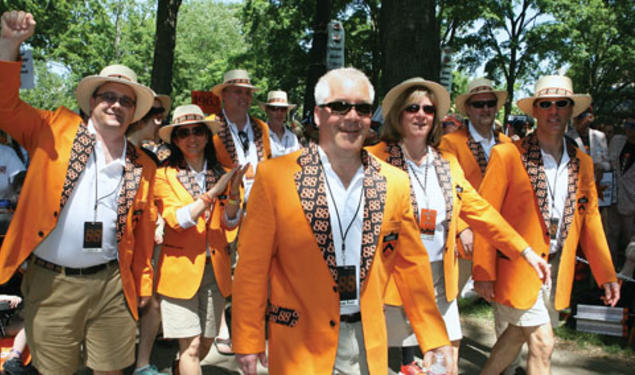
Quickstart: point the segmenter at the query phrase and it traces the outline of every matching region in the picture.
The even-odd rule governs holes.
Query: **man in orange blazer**
[[[79,106],[88,116],[87,122],[66,108],[49,111],[35,109],[19,99],[20,63],[16,61],[20,44],[34,34],[35,22],[30,13],[14,11],[2,14],[0,45],[0,128],[6,131],[27,150],[31,161],[16,211],[0,252],[0,282],[6,282],[21,264],[30,258],[21,287],[25,297],[25,328],[35,367],[43,374],[72,374],[78,368],[82,345],[85,351],[87,365],[97,374],[120,374],[121,370],[134,362],[135,332],[138,306],[143,305],[152,293],[152,269],[150,261],[153,245],[154,224],[151,217],[155,168],[153,161],[124,138],[129,124],[142,118],[152,106],[153,91],[137,82],[136,74],[127,67],[115,65],[104,68],[100,74],[87,77],[80,82],[76,91]]]
[[[384,294],[390,275],[394,278],[422,349],[429,362],[434,351],[441,351],[451,363],[449,343],[443,321],[436,307],[428,257],[419,238],[419,231],[411,208],[408,175],[378,159],[361,149],[369,130],[374,90],[367,77],[353,67],[328,71],[316,84],[314,118],[320,130],[319,143],[262,164],[258,173],[239,240],[239,259],[233,286],[233,342],[238,361],[246,375],[256,374],[257,360],[266,365],[265,322],[262,318],[266,311],[269,322],[269,371],[274,374],[387,374],[387,338],[383,306]]]
[[[572,287],[578,243],[590,264],[597,283],[604,289],[604,303],[614,306],[619,298],[619,289],[598,210],[598,201],[594,181],[592,159],[564,138],[567,122],[589,106],[590,96],[573,93],[571,80],[564,76],[544,76],[536,84],[534,96],[522,99],[517,104],[520,109],[537,120],[537,131],[514,144],[499,145],[493,148],[487,171],[479,191],[524,238],[537,253],[552,265],[552,281],[543,285],[528,265],[507,257],[484,241],[476,240],[473,275],[477,292],[488,300],[495,302],[495,319],[509,324],[498,340],[481,374],[499,374],[516,356],[524,342],[528,343],[529,353],[527,367],[528,374],[548,374],[550,370],[550,357],[553,350],[553,337],[552,324],[557,323],[558,311],[568,307]]]
[[[213,87],[212,92],[222,100],[223,109],[216,117],[222,122],[218,134],[213,136],[214,145],[218,159],[223,167],[229,168],[250,163],[250,167],[244,177],[245,190],[244,195],[244,202],[248,199],[254,180],[258,164],[262,161],[271,158],[269,129],[265,122],[248,114],[252,101],[253,93],[259,89],[252,84],[248,72],[240,69],[227,71],[224,75],[224,82]]]

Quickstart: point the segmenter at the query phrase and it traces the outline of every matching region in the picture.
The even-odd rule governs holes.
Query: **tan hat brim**
[[[266,109],[267,106],[278,107],[285,107],[289,109],[290,110],[294,109],[298,105],[286,103],[270,103],[260,102],[258,103],[259,107],[263,110],[267,110]]]
[[[92,75],[82,79],[78,85],[76,91],[76,96],[80,108],[86,115],[90,116],[90,101],[95,91],[102,85],[106,83],[116,83],[129,86],[135,93],[136,99],[135,111],[131,123],[138,121],[149,112],[154,101],[154,94],[152,90],[146,86],[123,79],[111,77],[105,77],[97,75]]]
[[[521,99],[517,101],[517,105],[519,109],[528,115],[534,117],[533,110],[534,107],[533,104],[535,100],[547,98],[567,98],[571,99],[574,103],[572,113],[572,117],[575,117],[581,113],[588,108],[591,104],[592,99],[590,95],[586,94],[575,94],[571,95],[546,95],[538,97],[533,96],[531,97]]]
[[[235,86],[248,88],[255,92],[259,90],[259,88],[255,86],[248,84],[236,83],[238,84],[228,84],[222,83],[224,84],[219,84],[214,86],[211,90],[212,93],[222,99],[222,96],[221,96],[223,89],[229,86]]]
[[[205,124],[213,135],[218,133],[220,129],[221,122],[217,120],[193,120],[180,123],[171,124],[163,126],[159,129],[158,133],[163,142],[167,143],[171,143],[171,136],[172,132],[176,127],[200,123]],[[212,142],[211,138],[209,141]]]
[[[431,91],[435,96],[437,101],[436,106],[436,115],[439,121],[446,115],[450,107],[450,96],[446,89],[441,85],[435,82],[426,80],[419,77],[406,80],[394,87],[387,93],[382,102],[382,106],[383,118],[385,119],[392,110],[396,99],[405,91],[412,87],[419,86],[425,87]]]
[[[171,108],[172,101],[170,97],[171,96],[161,94],[156,96],[156,100],[157,98],[159,100],[164,111],[165,119],[168,116]]]
[[[455,106],[458,111],[463,115],[467,116],[466,105],[467,100],[473,95],[489,93],[496,95],[497,100],[496,113],[504,105],[508,95],[506,91],[500,90],[492,90],[490,91],[482,91],[474,93],[465,93],[458,96],[455,100]]]

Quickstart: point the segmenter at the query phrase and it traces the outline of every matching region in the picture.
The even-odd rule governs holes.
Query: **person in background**
[[[300,149],[300,145],[297,136],[285,126],[285,122],[290,111],[294,109],[297,105],[288,103],[287,92],[280,90],[275,90],[268,93],[267,102],[260,102],[259,106],[267,113],[270,142],[272,157],[282,156]]]
[[[456,116],[457,115],[447,115],[442,119],[441,123],[442,127],[442,132],[444,135],[447,134],[452,133],[461,129],[462,129],[463,125],[462,121],[458,120]]]

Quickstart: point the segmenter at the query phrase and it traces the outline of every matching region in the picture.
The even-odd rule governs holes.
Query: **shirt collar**
[[[567,150],[567,143],[564,137],[563,138],[563,151],[560,163],[560,165],[566,165],[570,160],[569,154]],[[556,162],[554,158],[549,154],[543,151],[542,147],[541,149],[540,149],[543,160],[543,164],[544,164],[545,159],[549,158],[551,160],[552,164],[556,164]]]
[[[490,128],[491,136],[490,140],[486,139],[483,137],[481,135],[475,128],[471,121],[468,121],[468,129],[471,135],[475,142],[481,143],[484,142],[493,142],[494,140],[494,135],[492,130]]]
[[[225,111],[223,107],[222,112],[227,122],[228,126],[229,126],[237,133],[239,132],[237,125],[230,120]],[[248,114],[246,114],[246,121],[245,126],[242,131],[248,132],[251,127],[251,123],[250,118]]]
[[[95,147],[94,151],[101,162],[102,166],[100,169],[103,169],[110,166],[116,165],[124,167],[126,158],[127,146],[127,140],[124,135],[124,145],[122,154],[118,158],[113,160],[107,165],[105,165],[102,142],[96,139],[95,143]],[[87,129],[90,134],[96,135],[96,130],[92,121],[92,119],[89,119],[87,125]]]

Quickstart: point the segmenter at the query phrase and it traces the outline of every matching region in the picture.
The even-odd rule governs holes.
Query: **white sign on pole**
[[[445,47],[441,52],[441,63],[440,78],[439,82],[445,87],[448,92],[452,92],[451,91],[453,80],[453,74],[452,76],[453,66],[451,49]]]
[[[326,64],[327,70],[330,70],[343,67],[345,63],[344,53],[345,43],[345,34],[343,26],[340,21],[330,21],[328,27],[328,35],[326,57]]]
[[[28,49],[20,52],[21,64],[21,89],[32,89],[35,87],[34,72],[34,68],[32,56],[32,50]]]

